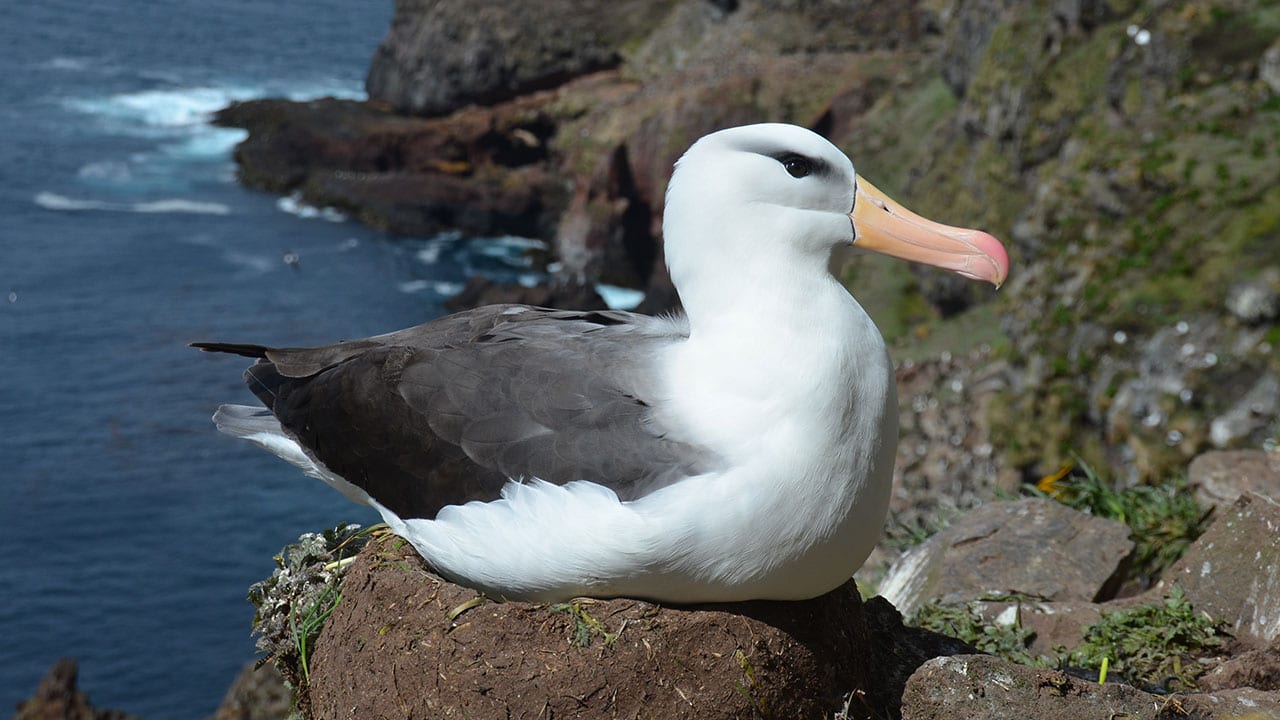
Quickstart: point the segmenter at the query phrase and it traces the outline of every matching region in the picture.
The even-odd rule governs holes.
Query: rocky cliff
[[[557,262],[550,301],[581,302],[579,289],[600,280],[649,290],[644,309],[659,310],[677,303],[662,266],[660,212],[671,162],[699,135],[724,126],[769,119],[818,128],[851,154],[860,172],[925,214],[987,229],[1011,244],[1015,273],[998,295],[937,272],[855,257],[845,275],[903,357],[905,438],[899,464],[903,513],[920,489],[946,484],[960,505],[1051,472],[1077,454],[1130,483],[1165,479],[1205,448],[1273,445],[1280,434],[1280,327],[1280,43],[1280,12],[1275,5],[1237,0],[1037,2],[934,0],[907,3],[667,1],[552,5],[535,12],[495,0],[474,5],[403,0],[369,73],[369,103],[253,101],[227,109],[220,121],[252,130],[236,154],[246,183],[350,210],[365,222],[396,232],[518,233],[552,240]]]
[[[1083,459],[1121,487],[1177,479],[1194,456],[1212,448],[1274,448],[1280,429],[1280,40],[1280,7],[1241,0],[1191,0],[1154,3],[1131,0],[925,0],[893,4],[811,0],[782,3],[687,1],[553,6],[535,15],[492,1],[469,10],[404,1],[370,72],[370,102],[250,103],[225,110],[222,120],[252,130],[237,154],[245,181],[276,191],[298,191],[315,204],[337,205],[390,232],[515,232],[549,239],[558,263],[546,301],[582,302],[581,290],[600,280],[647,289],[646,310],[664,309],[677,302],[662,265],[660,212],[673,160],[698,136],[723,126],[766,120],[796,122],[819,130],[849,152],[862,174],[924,214],[991,231],[1009,241],[1015,273],[998,294],[926,269],[871,257],[853,257],[842,272],[896,348],[903,425],[889,538],[860,577],[872,586],[911,534]]]

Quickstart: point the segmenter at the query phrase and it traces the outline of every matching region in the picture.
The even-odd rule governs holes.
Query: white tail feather
[[[275,416],[265,408],[251,406],[226,404],[220,406],[212,418],[219,431],[230,436],[246,440],[261,447],[301,469],[307,475],[320,479],[357,504],[372,506],[370,496],[362,489],[333,472],[306,452],[295,440],[286,433]]]

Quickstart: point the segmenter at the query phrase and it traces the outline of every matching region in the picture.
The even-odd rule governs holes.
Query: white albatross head
[[[757,290],[791,280],[825,274],[834,248],[848,245],[946,269],[1000,286],[1009,272],[1008,254],[999,241],[985,232],[943,225],[918,216],[892,200],[855,173],[851,160],[833,144],[812,131],[793,125],[769,123],[736,127],[712,133],[695,142],[676,164],[667,192],[663,226],[666,258],[673,282],[689,308],[689,292],[721,293],[732,286]]]

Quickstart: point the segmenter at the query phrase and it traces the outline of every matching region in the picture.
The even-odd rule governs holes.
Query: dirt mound
[[[886,636],[902,628],[896,614],[884,603],[876,603],[872,631],[853,582],[807,602],[760,602],[678,609],[633,600],[585,601],[561,605],[479,602],[476,593],[437,578],[404,542],[391,535],[366,546],[344,579],[342,600],[328,620],[316,646],[306,699],[312,717],[700,718],[705,719],[754,717],[829,718],[849,705],[848,717],[867,716],[878,699],[874,679],[893,664]],[[903,679],[924,659],[907,657]],[[883,667],[869,668],[873,657]]]

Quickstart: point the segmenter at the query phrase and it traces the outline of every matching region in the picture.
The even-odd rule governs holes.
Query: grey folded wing
[[[306,451],[331,470],[360,487],[402,517],[433,517],[445,505],[496,499],[507,481],[539,479],[558,484],[581,480],[607,485],[623,500],[635,499],[683,478],[711,470],[720,463],[711,452],[685,441],[653,412],[657,390],[654,360],[663,347],[684,337],[688,328],[679,322],[624,313],[556,311],[518,306],[489,306],[391,334],[318,348],[271,349],[254,346],[205,347],[261,357],[246,373],[246,382]]]

